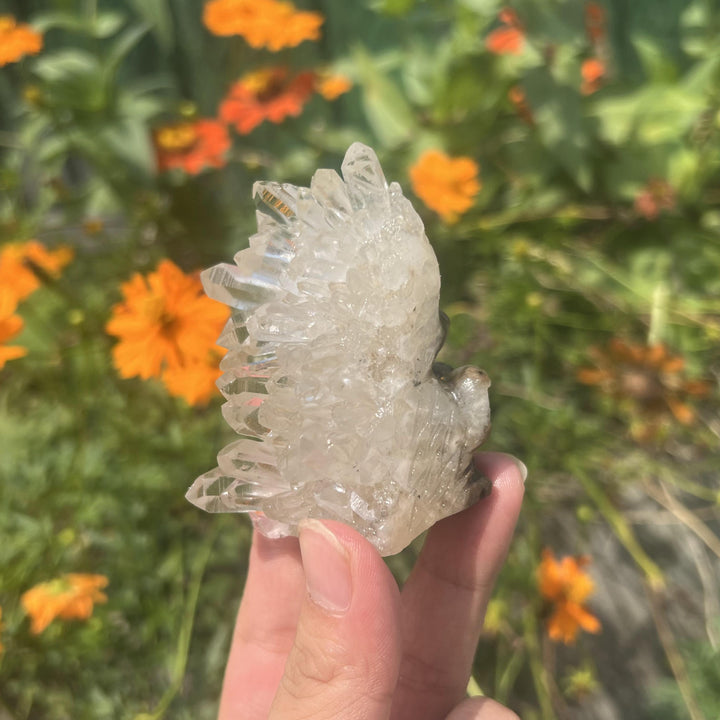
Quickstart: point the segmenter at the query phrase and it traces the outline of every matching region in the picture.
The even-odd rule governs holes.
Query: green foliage
[[[689,644],[684,653],[686,659],[690,683],[701,710],[705,717],[712,718],[720,715],[720,697],[717,690],[720,685],[720,650],[707,641],[702,641]],[[683,698],[676,684],[669,681],[665,681],[653,690],[652,714],[660,720],[690,717]]]
[[[604,636],[579,638],[576,647],[553,652],[543,627],[548,611],[537,591],[536,572],[542,548],[593,556],[614,542],[637,584],[667,601],[679,581],[652,530],[656,518],[675,518],[678,554],[693,537],[711,549],[718,532],[718,378],[720,374],[720,60],[720,8],[715,0],[607,2],[600,35],[591,35],[584,4],[568,0],[520,0],[513,4],[524,38],[519,54],[490,52],[487,37],[501,25],[499,0],[369,0],[365,3],[305,2],[326,15],[322,40],[275,53],[253,49],[240,37],[213,37],[201,23],[201,3],[161,0],[0,2],[0,13],[15,12],[44,32],[43,52],[0,68],[0,244],[37,238],[50,248],[70,244],[76,257],[59,278],[42,276],[42,287],[18,306],[26,327],[12,342],[29,351],[0,370],[0,643],[0,716],[22,718],[213,718],[249,544],[249,524],[237,517],[207,517],[186,503],[182,493],[229,437],[216,400],[199,408],[169,397],[158,380],[119,379],[105,326],[123,282],[168,257],[188,271],[231,257],[255,230],[251,183],[266,178],[306,184],[316,167],[337,167],[348,144],[358,139],[376,147],[388,179],[400,181],[422,216],[443,270],[442,304],[452,320],[443,361],[484,366],[492,378],[493,430],[487,447],[522,457],[531,471],[521,525],[498,587],[475,673],[476,685],[528,718],[570,717],[568,704],[590,702],[599,691],[614,700],[611,667],[626,660],[620,647],[597,649],[605,637],[623,637],[622,617],[603,617]],[[223,165],[198,172],[158,172],[154,132],[159,127],[216,116],[224,95],[241,74],[273,63],[343,73],[354,89],[331,103],[316,94],[297,116],[235,134]],[[717,717],[717,652],[681,619],[711,612],[692,590],[686,606],[663,605],[669,618],[657,620],[656,661],[658,717]],[[430,149],[478,162],[482,187],[469,209],[450,224],[413,194],[408,169]],[[33,636],[20,597],[32,586],[72,571],[107,575],[107,599],[87,621],[57,621]],[[661,343],[682,369],[628,362],[606,348],[613,339],[641,352]],[[415,545],[389,563],[404,578],[417,551]],[[588,88],[583,63],[601,60],[603,74]],[[639,497],[653,510],[648,524],[634,520]],[[583,369],[607,373],[594,384],[581,382]],[[646,678],[626,678],[639,698]],[[637,591],[636,604],[648,609],[648,595]]]

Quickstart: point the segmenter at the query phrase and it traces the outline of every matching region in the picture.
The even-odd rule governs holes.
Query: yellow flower
[[[550,550],[546,549],[542,554],[542,558],[538,573],[540,594],[553,605],[553,611],[547,621],[548,636],[554,641],[573,644],[580,629],[597,634],[601,628],[599,620],[586,609],[583,604],[594,590],[593,580],[581,569],[590,561],[585,557],[565,557],[557,561]]]
[[[436,211],[448,224],[457,221],[459,215],[465,212],[472,206],[474,196],[481,190],[481,184],[478,178],[479,168],[476,162],[468,157],[460,157],[452,158],[437,150],[430,150],[425,152],[409,170],[413,191],[430,209]]]
[[[289,47],[294,47],[306,40],[317,40],[320,36],[319,28],[325,20],[321,14],[314,12],[298,11],[291,3],[278,0],[210,0],[204,7],[203,20],[205,25],[213,34],[221,36],[241,35],[251,47],[268,49],[274,51]]]
[[[17,304],[15,297],[3,288],[0,288],[0,369],[2,369],[7,361],[21,357],[27,354],[26,348],[19,346],[7,346],[5,343],[19,333],[22,329],[24,325],[22,318],[14,314]]]
[[[19,24],[12,15],[0,15],[0,67],[10,63],[16,62],[26,55],[36,54],[40,52],[43,46],[43,36],[26,24]]]
[[[68,574],[58,578],[35,586],[22,595],[21,603],[26,613],[31,619],[31,633],[36,634],[42,633],[54,619],[59,618],[64,620],[89,618],[92,614],[95,603],[105,603],[108,597],[100,590],[108,585],[108,579],[102,575],[80,574]]]
[[[216,347],[215,342],[228,316],[228,308],[204,295],[199,278],[195,275],[188,275],[169,260],[162,260],[156,271],[145,276],[138,274],[122,285],[123,301],[114,306],[111,317],[106,326],[107,333],[120,338],[113,350],[114,363],[122,378],[137,376],[142,378],[161,377],[170,369],[170,385],[177,387],[172,379],[181,368],[187,368],[198,362],[207,362],[208,353]],[[196,394],[194,388],[186,388],[186,394]]]
[[[39,242],[34,240],[23,242],[10,243],[0,247],[0,287],[14,295],[18,302],[22,301],[41,285],[41,280],[38,275],[37,270],[54,278],[58,277],[63,269],[71,260],[73,256],[73,250],[65,245],[51,251]]]

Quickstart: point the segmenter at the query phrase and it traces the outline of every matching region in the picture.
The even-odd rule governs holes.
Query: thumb
[[[315,719],[380,720],[388,717],[398,676],[400,656],[399,621],[399,591],[394,579],[375,548],[357,532],[339,522],[308,520],[300,524],[299,538],[307,589],[298,624],[294,644],[288,656],[282,678],[270,712],[270,720]]]

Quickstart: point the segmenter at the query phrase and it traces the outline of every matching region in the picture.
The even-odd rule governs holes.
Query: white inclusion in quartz
[[[240,437],[218,453],[218,467],[198,478],[186,494],[189,501],[210,512],[251,512],[260,531],[271,538],[297,534],[298,523],[305,518],[338,520],[355,527],[385,555],[396,554],[433,523],[474,503],[487,488],[472,472],[472,451],[485,439],[490,423],[487,374],[472,367],[452,369],[433,363],[445,335],[438,308],[440,285],[439,267],[420,219],[396,182],[388,186],[374,151],[357,142],[349,148],[342,166],[342,179],[334,170],[318,169],[308,188],[270,182],[255,183],[258,231],[231,264],[220,264],[203,272],[202,279],[207,295],[230,306],[232,313],[219,341],[229,351],[222,361],[218,385],[226,399],[222,414]]]

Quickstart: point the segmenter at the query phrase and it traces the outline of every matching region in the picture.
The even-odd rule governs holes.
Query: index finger
[[[401,599],[403,656],[391,720],[421,720],[446,716],[464,697],[485,612],[496,577],[508,551],[523,497],[525,468],[513,457],[500,453],[481,453],[475,456],[476,467],[492,481],[492,493],[471,508],[441,521],[431,529],[417,562],[403,589]]]

